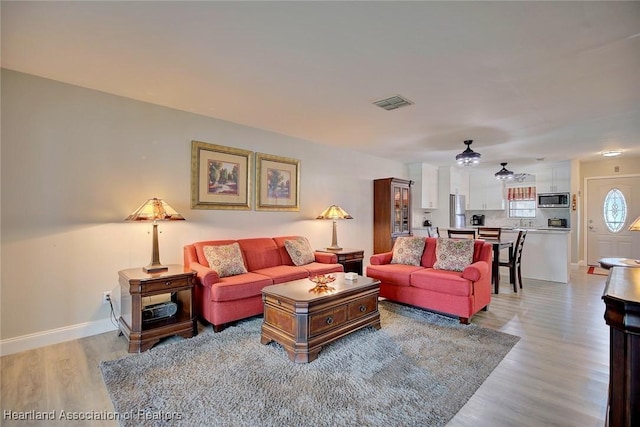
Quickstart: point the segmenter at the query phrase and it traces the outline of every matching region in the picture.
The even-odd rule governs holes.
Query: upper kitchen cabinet
[[[462,170],[458,168],[454,167],[450,167],[450,194],[463,195],[468,199],[470,192],[470,185],[469,174],[467,170]]]
[[[537,193],[562,192],[570,192],[571,189],[570,184],[571,169],[569,164],[559,164],[551,166],[537,167],[535,171],[536,189]]]
[[[374,253],[388,252],[392,250],[396,238],[400,236],[412,236],[411,211],[411,186],[413,181],[395,178],[374,179]]]
[[[495,178],[493,171],[476,169],[469,174],[469,197],[468,210],[504,210],[505,206],[503,182]]]
[[[409,164],[409,178],[416,183],[412,188],[412,192],[414,196],[414,207],[419,207],[423,209],[438,209],[439,186],[438,167],[425,163]]]

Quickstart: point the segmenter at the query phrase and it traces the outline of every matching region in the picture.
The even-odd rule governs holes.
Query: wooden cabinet
[[[360,249],[349,249],[345,248],[340,250],[316,250],[322,252],[329,252],[337,255],[337,261],[339,264],[343,265],[345,273],[351,272],[355,272],[359,275],[363,275],[363,267],[364,251]]]
[[[489,171],[475,171],[470,174],[470,192],[468,210],[505,210],[504,189],[503,182],[495,178],[494,174]]]
[[[374,179],[374,253],[378,253],[391,251],[396,238],[400,236],[408,236],[412,235],[411,217],[411,186],[413,181],[395,178]]]
[[[610,327],[609,395],[606,422],[606,426],[613,426],[628,427],[640,425],[640,295],[638,291],[640,287],[640,268],[614,267],[611,271],[607,280],[603,298],[606,308],[604,317],[606,322]]]
[[[119,321],[120,332],[125,335],[129,343],[128,352],[142,352],[150,348],[163,338],[175,335],[190,338],[197,334],[197,325],[193,303],[194,281],[195,273],[181,265],[169,265],[167,271],[156,273],[144,273],[141,268],[130,269],[119,271],[121,314]],[[170,293],[172,302],[178,306],[176,314],[165,318],[149,321],[143,319],[144,298]]]

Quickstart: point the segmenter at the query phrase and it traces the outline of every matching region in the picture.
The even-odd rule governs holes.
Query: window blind
[[[536,200],[536,187],[515,187],[513,188],[508,188],[507,194],[507,198],[509,201],[514,200]]]

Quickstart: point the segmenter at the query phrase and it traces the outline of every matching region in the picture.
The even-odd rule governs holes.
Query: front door
[[[598,260],[605,257],[640,258],[640,232],[631,232],[627,230],[632,221],[640,215],[640,177],[626,177],[624,178],[607,178],[591,179],[587,181],[587,214],[586,218],[587,232],[587,261],[589,265],[598,265]]]

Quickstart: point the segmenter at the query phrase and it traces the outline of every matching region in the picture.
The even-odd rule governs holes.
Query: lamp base
[[[326,248],[327,250],[332,251],[338,251],[343,249],[343,248],[336,245],[332,245],[332,246]]]
[[[161,272],[168,271],[168,267],[160,264],[155,265],[151,264],[147,265],[149,266],[142,267],[142,270],[146,273],[156,273]]]

